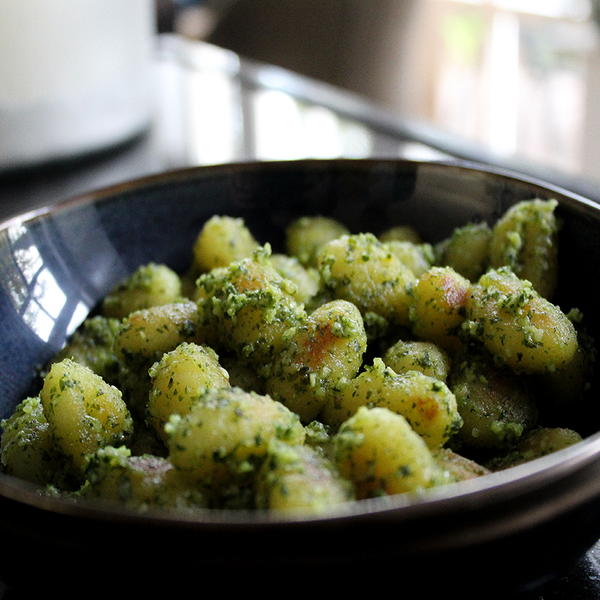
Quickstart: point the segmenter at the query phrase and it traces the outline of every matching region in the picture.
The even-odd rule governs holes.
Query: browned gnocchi
[[[165,265],[149,263],[118,283],[44,370],[39,395],[25,398],[2,424],[0,463],[5,472],[76,499],[98,498],[137,510],[248,509],[323,515],[345,504],[382,495],[420,493],[429,488],[480,477],[578,442],[583,437],[569,426],[547,419],[546,407],[571,389],[585,395],[595,354],[594,344],[581,327],[581,315],[550,303],[558,281],[558,230],[554,202],[534,198],[514,205],[495,223],[467,223],[441,240],[427,240],[409,223],[395,223],[382,232],[353,231],[333,218],[309,214],[287,224],[282,247],[273,253],[268,240],[260,242],[242,219],[218,214],[203,224],[190,251],[188,271],[179,275]]]

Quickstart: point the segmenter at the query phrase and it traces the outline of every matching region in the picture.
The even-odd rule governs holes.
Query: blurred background
[[[600,200],[600,40],[600,0],[52,0],[1,0],[0,15],[0,214],[14,213],[18,208],[50,203],[89,189],[173,168],[246,160],[385,156],[423,159],[464,158],[515,168]],[[104,151],[95,162],[79,160],[96,154]]]
[[[432,123],[451,134],[468,138],[504,155],[516,155],[575,174],[580,173],[599,179],[600,141],[600,51],[597,1],[591,0],[210,0],[199,2],[182,1],[174,5],[174,16],[161,22],[161,26],[234,50],[240,55],[277,65],[355,92],[404,117]]]

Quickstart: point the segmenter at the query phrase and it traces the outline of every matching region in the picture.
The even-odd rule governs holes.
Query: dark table
[[[273,66],[255,63],[223,49],[171,35],[157,36],[154,72],[155,110],[151,125],[134,138],[85,156],[74,156],[65,160],[0,171],[0,222],[26,211],[35,211],[92,190],[165,170],[218,163],[309,158],[361,158],[372,157],[451,161],[458,159],[494,165],[498,168],[517,171],[600,201],[600,184],[515,158],[498,157],[487,149],[447,134],[428,124],[406,120],[375,107],[364,99]],[[588,600],[600,598],[600,541],[576,565],[566,568],[564,576],[520,597],[526,600]],[[8,589],[0,581],[0,598],[23,598],[18,589]]]

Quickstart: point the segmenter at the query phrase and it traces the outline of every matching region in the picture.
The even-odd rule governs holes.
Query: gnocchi
[[[578,442],[582,434],[546,419],[548,405],[565,407],[558,397],[575,386],[579,397],[588,392],[588,376],[595,357],[594,342],[581,325],[581,315],[551,303],[558,276],[558,230],[554,202],[535,198],[517,203],[494,223],[469,223],[450,232],[446,240],[426,241],[414,227],[398,222],[382,232],[354,232],[331,216],[307,215],[286,224],[283,247],[274,253],[268,240],[260,241],[242,219],[218,214],[203,224],[190,251],[189,268],[183,275],[157,263],[144,264],[112,290],[41,373],[39,394],[25,398],[2,423],[0,464],[7,473],[74,498],[114,501],[133,510],[197,510],[235,508],[321,515],[351,502],[383,495],[417,493],[432,487],[484,476]]]

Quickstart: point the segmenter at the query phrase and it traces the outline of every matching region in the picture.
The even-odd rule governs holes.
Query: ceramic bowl
[[[597,411],[591,408],[575,418],[585,440],[549,456],[488,476],[435,489],[421,496],[399,495],[359,502],[327,517],[294,519],[256,513],[225,511],[204,512],[194,519],[165,513],[139,513],[41,495],[24,482],[0,474],[0,533],[5,551],[0,574],[9,579],[31,579],[32,559],[39,577],[71,578],[98,569],[97,583],[124,569],[135,586],[216,581],[229,589],[247,584],[246,574],[260,574],[262,585],[284,576],[293,587],[307,585],[318,574],[335,589],[366,582],[373,586],[387,582],[400,592],[408,587],[425,591],[508,592],[527,590],[563,572],[600,537],[600,429]],[[259,241],[269,241],[275,249],[282,247],[284,226],[299,215],[322,214],[339,219],[353,231],[379,232],[395,223],[412,223],[431,243],[442,239],[455,227],[474,219],[493,221],[516,201],[534,197],[558,199],[560,223],[560,306],[581,308],[595,333],[599,333],[593,282],[600,269],[600,207],[588,200],[542,182],[473,164],[372,160],[315,160],[214,166],[170,172],[98,191],[4,223],[0,230],[0,417],[6,417],[30,390],[36,367],[46,362],[116,282],[147,261],[163,262],[182,272],[189,266],[192,244],[203,223],[215,213],[243,217]]]

